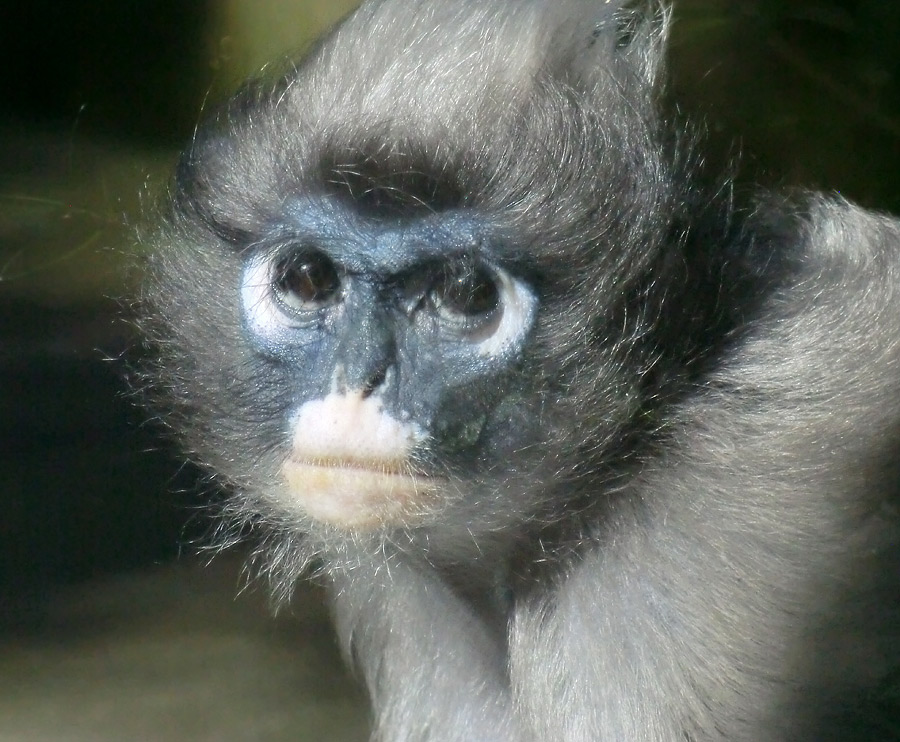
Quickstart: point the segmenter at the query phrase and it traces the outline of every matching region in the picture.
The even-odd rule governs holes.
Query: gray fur
[[[262,537],[258,561],[281,599],[313,564],[332,589],[338,633],[373,697],[375,739],[391,742],[574,740],[844,740],[898,657],[898,455],[900,437],[900,222],[824,196],[762,197],[741,206],[694,185],[689,142],[666,126],[656,108],[667,14],[626,12],[619,1],[377,0],[366,3],[278,82],[254,82],[201,131],[184,156],[150,261],[145,326],[159,361],[147,373],[166,419],[193,453],[232,491],[224,535],[254,530]],[[514,364],[485,383],[447,391],[455,409],[482,409],[484,430],[468,467],[451,462],[432,438],[421,457],[447,476],[445,500],[418,525],[346,533],[278,505],[279,468],[288,451],[284,422],[303,372],[260,352],[247,340],[237,293],[244,259],[289,222],[287,206],[324,192],[344,194],[345,206],[375,220],[415,219],[449,210],[477,216],[496,244],[492,260],[520,268],[541,299],[536,322]],[[402,216],[377,212],[385,201]]]

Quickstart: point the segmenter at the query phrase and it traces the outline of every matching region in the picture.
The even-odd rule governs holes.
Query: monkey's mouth
[[[309,460],[292,457],[284,462],[283,472],[291,502],[299,506],[311,517],[321,522],[344,529],[370,530],[382,527],[407,525],[422,516],[435,489],[435,479],[414,474],[404,462],[395,460],[337,459],[319,459]]]

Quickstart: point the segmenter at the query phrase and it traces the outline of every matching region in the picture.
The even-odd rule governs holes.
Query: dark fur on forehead
[[[456,179],[456,173],[445,168],[435,168],[425,155],[412,152],[386,155],[377,150],[369,154],[355,148],[344,151],[324,151],[317,165],[317,179],[325,186],[325,190],[347,200],[353,208],[372,220],[397,219],[413,219],[419,215],[458,208],[466,204],[466,194]]]

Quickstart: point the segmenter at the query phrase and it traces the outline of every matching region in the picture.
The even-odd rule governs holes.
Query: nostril
[[[362,389],[362,397],[367,398],[372,395],[375,391],[385,383],[389,366],[389,364],[385,363],[376,369]]]

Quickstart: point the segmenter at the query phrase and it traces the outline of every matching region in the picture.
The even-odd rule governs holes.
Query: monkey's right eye
[[[316,249],[303,249],[284,256],[274,266],[271,283],[273,292],[280,303],[290,311],[303,313],[317,310],[335,303],[341,299],[341,278],[338,268],[328,256]]]

